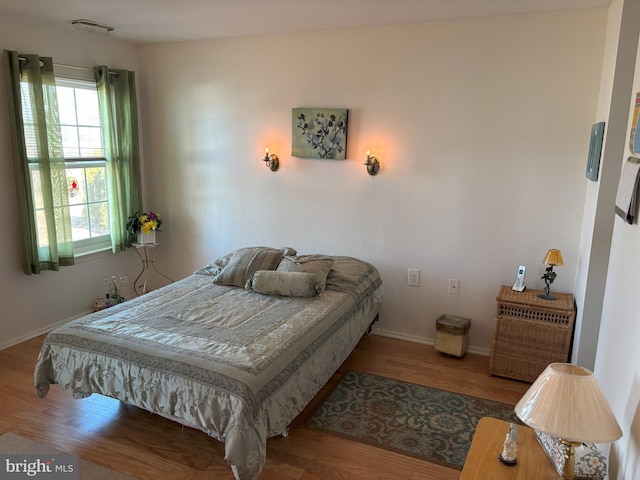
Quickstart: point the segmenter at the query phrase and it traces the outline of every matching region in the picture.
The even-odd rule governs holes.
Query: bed
[[[115,398],[181,423],[201,430],[225,444],[225,459],[238,480],[250,480],[258,477],[265,462],[267,438],[287,433],[289,425],[328,380],[350,353],[378,315],[382,302],[382,283],[378,270],[369,263],[347,256],[301,255],[289,248],[247,247],[227,254],[182,280],[116,306],[79,318],[50,332],[43,343],[34,373],[34,383],[39,396],[44,399],[51,384],[58,384],[79,399],[95,393]]]

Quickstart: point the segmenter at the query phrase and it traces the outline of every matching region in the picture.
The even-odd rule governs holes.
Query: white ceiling
[[[609,6],[612,0],[0,0],[0,15],[23,16],[69,28],[72,19],[88,19],[115,27],[112,36],[128,41],[139,43],[184,41],[213,38],[274,34],[425,22],[474,17],[516,14]]]

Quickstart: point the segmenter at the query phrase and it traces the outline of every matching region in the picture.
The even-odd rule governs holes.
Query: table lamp
[[[614,441],[622,436],[622,432],[593,373],[587,369],[577,365],[565,363],[552,363],[545,369],[515,406],[515,412],[519,419],[530,427],[559,438],[561,443],[566,446],[564,473],[564,480],[574,480],[574,449],[585,442],[594,443],[606,443]]]
[[[556,249],[549,249],[543,261],[544,265],[548,265],[545,272],[541,278],[545,281],[544,293],[538,294],[538,297],[549,300],[556,300],[557,296],[550,295],[550,285],[555,279],[557,275],[553,270],[553,266],[561,266],[564,264],[560,250]]]

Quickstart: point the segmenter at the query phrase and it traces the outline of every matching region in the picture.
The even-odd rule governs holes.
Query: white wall
[[[231,249],[250,244],[291,245],[300,251],[353,255],[374,262],[382,271],[386,295],[379,329],[385,333],[420,341],[432,339],[435,320],[442,312],[472,317],[471,346],[476,351],[488,352],[498,285],[512,282],[518,264],[527,264],[529,287],[541,288],[542,257],[550,246],[562,249],[566,262],[553,289],[572,292],[576,269],[588,134],[596,109],[605,24],[604,10],[529,15],[428,24],[141,47],[60,26],[42,26],[18,18],[0,17],[1,47],[53,56],[56,63],[86,66],[102,63],[138,71],[148,207],[159,211],[165,217],[159,266],[177,279]],[[2,297],[7,308],[0,348],[87,311],[95,298],[104,294],[103,276],[114,273],[137,276],[139,263],[133,252],[99,257],[60,272],[25,277],[18,261],[17,221],[6,108],[0,110],[0,148],[3,153],[0,208],[7,227],[1,231]],[[291,108],[298,106],[348,107],[350,111],[348,161],[294,159],[290,156]],[[368,177],[362,164],[367,148],[380,158],[383,171],[376,177]],[[272,174],[260,160],[266,145],[281,156],[281,171]],[[406,287],[407,268],[420,268],[423,282],[419,288]],[[448,278],[461,279],[460,296],[447,295]],[[0,97],[5,98],[4,78],[0,79]]]
[[[622,428],[623,437],[610,446],[610,475],[611,479],[626,480],[640,478],[640,347],[640,330],[637,325],[640,314],[640,301],[638,295],[638,286],[640,282],[640,229],[638,225],[629,225],[614,215],[610,253],[595,366],[594,370],[603,389]],[[626,108],[615,120],[624,123],[623,141],[619,143],[620,158],[616,159],[619,171],[623,160],[631,154],[628,145],[635,93],[640,91],[640,52],[638,48],[638,36],[640,28],[640,4],[636,1],[615,0],[611,8],[611,16],[618,19],[618,25],[611,21],[609,29],[613,32],[621,32],[619,45],[617,51],[618,61],[624,60],[631,72],[624,72],[623,82],[629,82],[631,87],[627,93]],[[634,48],[630,59],[628,53],[629,48]]]
[[[16,213],[16,193],[10,143],[4,67],[0,67],[0,170],[0,217],[2,221],[0,232],[0,298],[2,305],[2,327],[0,331],[0,349],[48,330],[52,325],[89,311],[96,298],[105,294],[104,276],[123,273],[131,278],[137,276],[140,263],[134,253],[130,251],[120,255],[105,254],[59,271],[27,276],[23,272],[19,255],[18,220]],[[12,17],[0,16],[0,48],[53,57],[55,63],[89,67],[99,64],[105,64],[118,68],[139,69],[135,47],[107,37],[74,30],[69,26],[47,26]]]
[[[542,259],[548,248],[561,248],[565,262],[552,289],[572,293],[576,274],[589,135],[597,107],[606,25],[606,10],[583,11],[477,19],[427,24],[160,45],[141,47],[141,95],[147,164],[147,204],[164,215],[163,240],[171,252],[168,271],[180,278],[231,249],[247,245],[293,246],[301,252],[360,256],[380,267],[386,293],[378,331],[419,341],[433,339],[435,320],[442,313],[472,317],[470,344],[477,351],[489,351],[498,285],[513,283],[518,264],[526,264],[528,286],[541,289]],[[350,115],[347,161],[310,160],[290,157],[292,107],[348,107]],[[367,148],[380,159],[383,168],[377,177],[368,176],[363,165]],[[261,161],[265,145],[281,157],[279,172],[271,173]],[[407,286],[407,268],[421,269],[421,287]],[[460,279],[460,295],[447,294],[449,278]]]
[[[598,344],[598,334],[600,329],[614,219],[613,207],[627,140],[627,115],[632,88],[634,67],[640,27],[640,19],[633,12],[637,2],[626,2],[615,0],[609,9],[604,62],[597,115],[593,122],[604,121],[606,126],[599,177],[597,182],[588,182],[585,200],[575,291],[577,307],[577,318],[574,339],[572,361],[590,369],[594,368]]]

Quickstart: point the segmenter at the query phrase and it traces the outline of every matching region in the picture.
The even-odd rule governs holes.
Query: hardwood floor
[[[78,454],[88,460],[128,474],[136,478],[153,480],[234,479],[230,468],[225,462],[223,444],[198,431],[112,399],[95,395],[83,400],[74,400],[70,393],[54,385],[45,399],[38,399],[33,384],[33,369],[44,337],[39,337],[0,352],[0,435],[10,431],[61,450]],[[461,472],[324,433],[306,429],[300,424],[342,373],[351,369],[493,400],[515,404],[528,388],[529,384],[490,376],[488,372],[488,357],[468,354],[461,359],[448,357],[439,353],[431,346],[371,335],[365,336],[337,373],[292,425],[289,436],[269,439],[266,465],[260,478],[267,480],[372,479],[457,480]]]

